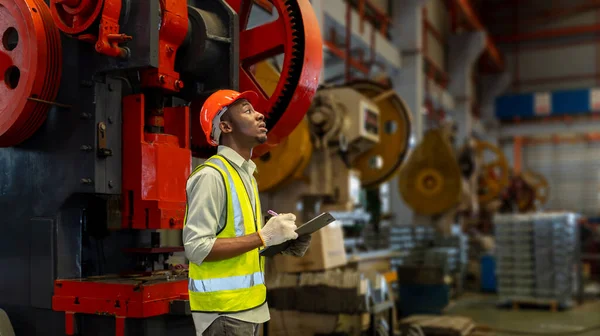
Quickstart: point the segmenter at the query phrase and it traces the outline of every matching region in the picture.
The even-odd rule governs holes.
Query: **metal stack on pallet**
[[[425,254],[427,249],[434,246],[435,236],[434,230],[432,227],[422,226],[397,226],[390,229],[390,249],[400,251],[406,252],[406,255],[401,257],[395,258],[392,262],[393,267],[404,265],[423,265],[425,261]]]
[[[372,225],[367,225],[362,233],[362,241],[367,248],[371,250],[375,250],[386,249],[390,247],[390,225],[380,227],[377,231]]]
[[[502,302],[514,302],[550,304],[554,303],[564,306],[570,306],[576,279],[575,274],[577,263],[578,244],[577,215],[570,213],[545,213],[537,214],[496,215],[495,220],[495,228],[498,287],[498,294]]]
[[[453,229],[452,235],[448,236],[436,236],[435,243],[436,248],[430,250],[436,250],[443,251],[447,256],[447,260],[449,264],[449,272],[458,272],[465,268],[468,262],[469,250],[469,245],[468,236],[462,233],[458,226]]]
[[[417,265],[440,266],[447,270],[447,272],[453,273],[458,271],[466,265],[468,257],[468,237],[458,230],[450,236],[445,237],[436,235],[434,228],[427,226],[402,226],[390,228],[389,238],[390,242],[389,249],[406,252],[405,256],[396,258],[393,264],[394,266],[405,265]]]

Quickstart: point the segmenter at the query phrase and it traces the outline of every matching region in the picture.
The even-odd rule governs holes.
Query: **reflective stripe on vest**
[[[189,279],[189,290],[195,292],[200,292],[204,293],[243,288],[249,288],[257,285],[264,284],[263,274],[260,272],[255,272],[255,273],[246,275],[226,278],[220,278],[200,280]]]
[[[233,312],[251,309],[260,305],[266,301],[266,288],[264,284],[264,258],[259,256],[259,249],[255,249],[236,257],[219,261],[204,261],[200,265],[190,262],[189,273],[189,289],[191,311],[214,312]],[[259,196],[257,188],[252,178],[252,191],[247,190],[240,175],[227,160],[216,154],[195,170],[192,175],[205,168],[210,167],[218,171],[222,177],[226,188],[227,202],[226,208],[227,214],[227,222],[217,235],[217,238],[229,238],[242,236],[256,232],[256,227],[262,227],[262,222]],[[254,212],[251,202],[249,192],[253,192],[255,200]]]
[[[228,195],[231,199],[233,210],[236,236],[241,236],[245,235],[244,221],[243,220],[239,197],[235,187],[229,189]],[[214,160],[206,164],[212,166],[213,163],[224,171],[227,171],[227,168],[222,160]],[[227,177],[230,186],[234,186],[234,183],[230,174],[225,174]]]

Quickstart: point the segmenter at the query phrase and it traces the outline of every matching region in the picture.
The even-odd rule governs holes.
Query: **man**
[[[218,147],[218,152],[192,172],[186,185],[187,203],[183,240],[186,256],[190,262],[189,269],[189,287],[190,303],[197,335],[258,335],[260,325],[270,319],[264,281],[264,257],[259,256],[259,249],[295,239],[291,246],[283,253],[302,257],[310,243],[310,236],[297,238],[294,214],[280,214],[273,217],[263,226],[262,221],[262,211],[255,180],[253,176],[256,166],[251,160],[252,148],[267,141],[267,132],[264,116],[252,108],[259,96],[250,90],[242,93],[230,90],[221,90],[212,94],[203,105],[200,114],[200,121],[208,143]]]

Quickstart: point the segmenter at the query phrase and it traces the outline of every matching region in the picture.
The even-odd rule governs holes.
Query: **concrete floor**
[[[587,336],[600,336],[600,301],[591,301],[570,309],[552,313],[548,309],[538,308],[523,308],[516,311],[496,307],[497,300],[495,295],[484,295],[466,294],[451,304],[446,310],[447,315],[460,315],[473,318],[476,323],[488,325],[496,331],[496,336],[545,335],[555,335],[566,336],[570,335]]]

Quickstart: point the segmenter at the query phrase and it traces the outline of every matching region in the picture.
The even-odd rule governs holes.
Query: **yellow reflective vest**
[[[229,313],[248,310],[259,306],[266,302],[266,287],[264,283],[264,257],[260,257],[258,248],[233,258],[219,261],[204,261],[199,265],[190,261],[189,268],[189,284],[188,288],[191,311],[202,312]],[[255,180],[251,178],[253,190],[247,190],[239,174],[227,159],[219,155],[214,155],[195,169],[192,175],[208,167],[215,169],[221,174],[225,185],[227,198],[226,207],[226,225],[217,234],[217,238],[226,238],[239,237],[257,232],[258,228],[262,228],[262,219],[260,202]],[[256,206],[253,210],[249,196],[253,191]]]

